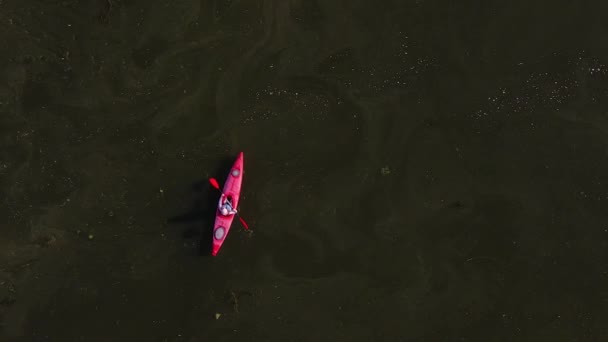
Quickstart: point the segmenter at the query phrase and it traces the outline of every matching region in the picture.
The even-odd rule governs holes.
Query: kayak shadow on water
[[[211,186],[208,179],[203,179],[195,182],[190,186],[193,193],[191,209],[184,213],[170,217],[167,221],[170,224],[179,224],[186,225],[186,229],[182,233],[182,237],[187,240],[199,239],[198,247],[198,254],[204,256],[210,256],[212,251],[213,229],[218,199],[219,201],[220,192]],[[218,166],[210,176],[216,178],[223,187],[226,176],[229,172],[234,162],[234,157],[230,156],[222,159]]]

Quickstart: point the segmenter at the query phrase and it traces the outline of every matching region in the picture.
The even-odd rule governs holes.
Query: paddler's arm
[[[234,207],[233,209],[232,203],[228,200],[227,199],[226,203],[229,207],[230,209],[230,213],[232,214],[236,214],[237,212],[237,211]]]

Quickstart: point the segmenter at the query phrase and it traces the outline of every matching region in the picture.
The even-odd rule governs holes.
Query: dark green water
[[[606,3],[551,1],[294,1],[0,0],[0,284],[0,339],[10,341],[599,341],[608,340],[608,34]],[[240,150],[245,153],[245,177],[240,211],[253,230],[250,234],[235,222],[218,258],[206,256],[200,242],[208,242],[218,194],[207,183],[208,176],[224,180],[226,168]]]

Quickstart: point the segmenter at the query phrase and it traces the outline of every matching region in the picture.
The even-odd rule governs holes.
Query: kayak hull
[[[239,201],[243,176],[243,152],[240,152],[231,169],[224,184],[222,192],[227,196],[232,198],[232,202],[234,209],[238,208]],[[216,256],[225,240],[229,232],[236,215],[222,216],[216,203],[216,213],[213,231],[213,237],[212,256]]]

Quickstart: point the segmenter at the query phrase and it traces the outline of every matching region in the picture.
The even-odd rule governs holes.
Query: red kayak
[[[243,176],[243,151],[238,156],[232,167],[224,185],[220,199],[216,211],[216,215],[213,232],[213,244],[212,255],[216,256],[220,249],[230,229],[236,213],[236,209],[238,206]],[[229,208],[229,210],[222,210],[219,208]],[[235,210],[230,210],[231,207]],[[226,205],[228,200],[228,207]],[[241,222],[245,223],[242,219]]]

